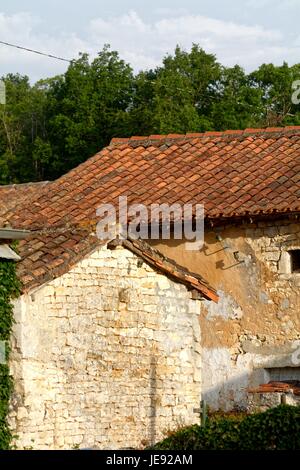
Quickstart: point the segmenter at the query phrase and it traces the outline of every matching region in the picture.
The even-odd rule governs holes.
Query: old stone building
[[[69,447],[73,445],[111,447],[141,446],[160,437],[164,430],[198,419],[193,410],[202,396],[212,408],[247,407],[252,400],[247,391],[269,381],[299,381],[300,361],[300,316],[299,312],[300,252],[299,196],[300,192],[300,127],[198,134],[140,137],[113,140],[107,148],[56,181],[35,185],[0,188],[1,209],[0,224],[8,221],[12,226],[31,230],[30,238],[20,244],[19,272],[24,284],[24,291],[15,308],[16,319],[14,353],[11,365],[16,384],[11,419],[23,445],[54,448]],[[187,251],[185,240],[165,239],[116,243],[102,243],[95,237],[98,206],[104,203],[117,207],[119,196],[128,196],[128,204],[205,204],[205,238],[203,246],[196,251]]]
[[[187,272],[159,255],[144,243],[124,241],[124,245],[109,244],[97,247],[63,274],[39,286],[24,284],[30,290],[20,298],[15,307],[16,320],[11,368],[16,383],[12,406],[11,423],[19,437],[18,446],[40,448],[71,448],[75,446],[105,448],[141,447],[162,437],[164,431],[195,420],[194,408],[199,406],[201,395],[201,357],[199,316],[200,310],[198,298],[207,297],[209,288],[200,278],[187,279]]]

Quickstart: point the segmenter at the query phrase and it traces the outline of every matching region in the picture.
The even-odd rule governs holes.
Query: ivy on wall
[[[12,437],[11,431],[8,426],[7,419],[10,398],[13,386],[12,379],[9,373],[9,368],[8,363],[10,348],[9,343],[13,322],[13,310],[12,299],[18,297],[20,292],[20,283],[18,280],[16,273],[16,262],[0,259],[0,341],[5,343],[5,361],[1,361],[0,366],[0,450],[9,449]]]

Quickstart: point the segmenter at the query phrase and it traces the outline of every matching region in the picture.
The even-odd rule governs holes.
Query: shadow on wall
[[[247,391],[248,388],[256,388],[261,384],[267,383],[271,380],[279,381],[286,380],[299,380],[300,374],[300,367],[295,366],[291,367],[290,365],[286,366],[286,363],[282,362],[282,366],[274,367],[277,363],[273,359],[266,362],[263,367],[249,369],[245,372],[239,373],[230,378],[218,381],[212,386],[204,382],[210,380],[211,375],[203,376],[202,393],[202,397],[206,402],[210,408],[215,410],[220,409],[227,411],[234,409],[246,409],[249,405],[249,395]],[[252,393],[250,397],[252,402]]]
[[[257,387],[260,383],[264,382],[265,374],[264,369],[255,369],[237,375],[227,380],[218,382],[212,386],[203,386],[202,393],[202,398],[212,410],[220,410],[229,411],[234,409],[241,410],[246,410],[248,403],[248,396],[247,389]]]
[[[150,378],[149,382],[150,386],[150,415],[149,436],[149,440],[151,445],[155,444],[156,440],[156,414],[157,392],[157,359],[155,356],[151,356],[150,365]]]

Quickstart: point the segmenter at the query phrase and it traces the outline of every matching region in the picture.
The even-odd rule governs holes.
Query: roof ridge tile
[[[300,126],[286,126],[284,127],[276,127],[254,128],[246,128],[241,130],[237,129],[233,129],[218,131],[206,131],[197,133],[189,132],[184,134],[176,133],[171,133],[166,135],[154,134],[147,136],[135,136],[124,138],[115,137],[111,139],[110,145],[115,145],[127,143],[127,144],[131,144],[131,142],[141,142],[162,141],[185,139],[188,140],[197,138],[202,139],[202,138],[225,137],[237,135],[243,136],[244,135],[256,135],[278,133],[287,134],[289,135],[292,131],[300,132]]]

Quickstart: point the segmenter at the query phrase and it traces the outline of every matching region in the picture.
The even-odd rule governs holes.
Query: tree
[[[163,66],[158,70],[155,85],[154,112],[155,132],[162,133],[177,132],[179,133],[204,131],[212,128],[212,123],[209,116],[211,107],[216,95],[216,84],[220,77],[221,68],[214,55],[208,54],[197,45],[194,44],[190,53],[182,50],[177,45],[174,57],[168,55],[163,62]]]
[[[217,96],[212,105],[211,118],[214,130],[239,129],[243,129],[247,127],[255,127],[261,119],[263,114],[262,97],[262,90],[252,85],[248,77],[240,66],[237,65],[231,68],[223,67],[220,79],[217,86],[218,91]]]
[[[91,62],[87,54],[81,54],[77,60],[73,60],[64,74],[43,80],[31,85],[28,77],[17,74],[9,74],[3,77],[6,85],[6,105],[0,105],[0,184],[14,183],[56,178],[85,160],[108,144],[113,136],[122,136],[198,132],[210,130],[243,129],[249,127],[300,125],[300,107],[292,102],[292,84],[300,77],[300,63],[290,67],[285,63],[280,66],[264,64],[248,75],[240,66],[224,67],[219,63],[214,55],[206,53],[199,45],[194,44],[189,52],[177,46],[174,53],[166,56],[161,66],[154,70],[142,71],[134,75],[131,67],[120,58],[118,53],[105,46]]]
[[[267,126],[279,126],[293,124],[295,125],[300,124],[300,114],[297,106],[292,103],[292,83],[300,77],[300,63],[290,67],[284,62],[282,66],[276,66],[272,64],[263,64],[255,71],[248,76],[253,86],[261,90],[262,96],[262,104],[263,108],[261,124]]]
[[[154,107],[155,99],[155,87],[157,76],[157,71],[150,70],[150,71],[141,72],[134,78],[132,103],[129,109],[128,131],[127,135],[139,135],[146,136],[154,133],[155,129],[154,121],[155,115]]]
[[[24,76],[9,74],[4,79],[6,87],[6,105],[0,105],[0,166],[2,170],[1,177],[2,182],[10,183],[40,179],[43,175],[41,170],[32,157],[32,147],[37,137],[43,139],[47,139],[45,109],[46,111],[46,96],[44,90],[37,84],[31,88],[28,77]]]
[[[53,165],[49,170],[50,174],[54,177],[74,167],[96,152],[108,143],[113,136],[126,134],[128,130],[128,108],[131,103],[133,91],[133,75],[131,67],[118,57],[118,53],[110,50],[107,45],[90,64],[88,55],[83,53],[78,60],[72,62],[64,76],[51,85],[49,91],[49,107],[48,116],[50,137],[52,145]]]

